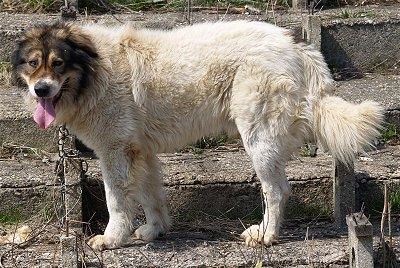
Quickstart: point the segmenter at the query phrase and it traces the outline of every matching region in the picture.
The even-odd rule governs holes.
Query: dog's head
[[[56,116],[56,108],[59,102],[72,100],[77,98],[81,91],[86,88],[94,71],[93,65],[98,56],[95,48],[88,35],[84,34],[78,26],[58,22],[50,25],[40,25],[27,30],[17,42],[16,48],[12,56],[12,66],[14,78],[20,83],[24,84],[28,87],[30,95],[36,102],[34,118],[40,127],[47,128],[54,120]]]

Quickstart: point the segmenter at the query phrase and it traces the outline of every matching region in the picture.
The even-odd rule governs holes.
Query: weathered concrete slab
[[[48,131],[44,131],[38,128],[32,118],[33,118],[31,113],[27,111],[21,96],[21,89],[14,87],[5,86],[0,86],[0,144],[9,143],[28,146],[41,149],[48,151],[54,151],[56,148],[57,135],[55,126]]]
[[[183,220],[190,220],[207,217],[226,217],[231,219],[244,218],[252,219],[261,217],[261,198],[260,185],[250,162],[242,147],[241,148],[233,151],[207,151],[203,154],[197,155],[189,153],[183,154],[164,154],[160,156],[164,173],[164,179],[168,196],[169,206],[174,217]],[[287,213],[289,217],[304,217],[308,212],[311,217],[321,213],[325,216],[329,216],[332,209],[332,198],[331,161],[330,157],[325,155],[317,160],[313,158],[300,158],[292,160],[288,170],[288,176],[292,186],[293,195],[289,202]],[[95,163],[89,162],[88,176],[94,180],[88,181],[89,187],[88,192],[96,192],[96,198],[90,198],[91,209],[87,215],[106,215],[104,203],[98,201],[105,199],[104,194],[100,195],[102,187],[98,180],[100,176],[100,170]],[[95,186],[97,190],[90,189]]]
[[[190,218],[195,218],[205,214],[217,217],[222,216],[234,219],[246,216],[255,218],[261,216],[261,197],[259,184],[248,158],[243,149],[233,152],[208,152],[203,155],[160,155],[163,165],[164,177],[171,209],[175,215]],[[331,215],[333,204],[332,158],[325,154],[319,154],[317,158],[303,157],[298,157],[290,161],[286,169],[287,175],[292,187],[292,193],[285,216],[290,218],[315,216],[319,214],[323,216]],[[395,184],[400,184],[400,147],[390,147],[389,148],[371,152],[369,156],[361,159],[355,163],[356,185],[356,208],[360,207],[363,202],[367,208],[366,213],[380,210],[383,198],[382,190],[384,182],[389,180]],[[100,171],[91,165],[90,176],[95,177]]]
[[[386,109],[385,119],[388,123],[400,125],[400,96],[399,92],[400,86],[400,75],[385,75],[385,76],[374,74],[366,74],[363,78],[336,82],[336,90],[335,94],[345,99],[356,103],[360,103],[364,100],[373,100],[382,104]]]
[[[323,26],[321,33],[321,50],[328,64],[333,71],[344,73],[346,77],[368,72],[378,72],[386,70],[391,70],[398,73],[400,68],[400,20],[390,20],[383,22],[376,22],[372,19],[364,21],[352,23],[341,21],[326,22]]]
[[[329,226],[325,225],[302,224],[295,228],[284,228],[280,243],[269,248],[246,248],[242,242],[207,234],[205,231],[182,231],[168,234],[163,238],[149,243],[134,241],[125,247],[112,250],[107,250],[101,253],[95,253],[85,246],[83,241],[78,240],[78,246],[79,258],[86,268],[109,267],[113,268],[126,267],[166,267],[170,268],[193,267],[255,267],[261,260],[264,267],[348,267],[347,244],[347,237],[329,234]],[[0,248],[3,267],[29,267],[36,268],[57,266],[61,264],[60,250],[54,240],[47,231],[47,236],[40,235],[37,242],[32,243],[27,247],[21,248],[9,245]],[[397,233],[393,240],[395,248],[400,246],[399,237]],[[374,237],[374,249],[378,246],[379,238]],[[306,239],[307,228],[310,236]]]
[[[164,237],[155,241],[147,243],[138,241],[133,241],[125,247],[119,249],[107,250],[101,253],[94,253],[84,245],[83,241],[78,241],[79,258],[83,259],[84,267],[109,267],[113,268],[126,267],[167,267],[171,268],[192,267],[256,267],[257,263],[261,261],[264,267],[346,267],[347,263],[346,251],[347,239],[338,237],[327,237],[321,236],[321,231],[327,234],[321,227],[309,228],[309,240],[305,241],[306,225],[302,225],[295,230],[285,230],[282,236],[281,243],[270,248],[248,248],[240,241],[235,241],[234,234],[224,238],[219,235],[207,233],[205,228],[197,231],[191,230],[169,233]],[[34,243],[24,249],[15,247],[11,252],[11,245],[1,247],[2,263],[4,267],[42,267],[57,266],[61,264],[60,252],[54,244],[46,243],[53,240],[47,235],[39,235],[40,243]]]
[[[163,165],[165,182],[171,214],[180,221],[189,221],[199,218],[215,217],[253,219],[261,217],[261,201],[260,188],[256,177],[249,161],[243,150],[234,151],[207,151],[202,155],[187,154],[167,155],[159,155]],[[19,213],[25,218],[38,213],[47,206],[59,203],[59,189],[57,179],[53,172],[54,164],[50,165],[39,160],[25,159],[21,160],[0,160],[0,199],[2,203],[0,213],[4,213],[18,209]],[[324,153],[315,158],[298,157],[290,161],[286,170],[293,192],[288,205],[286,217],[291,218],[320,216],[325,217],[330,216],[333,208],[332,201],[332,158]],[[370,152],[369,158],[362,158],[355,164],[356,178],[356,185],[357,207],[364,203],[367,209],[366,214],[381,209],[383,183],[390,180],[394,184],[400,184],[400,149],[397,145],[377,151]],[[85,209],[84,215],[89,218],[94,214],[103,221],[106,214],[105,199],[102,188],[97,160],[89,160],[88,178],[83,194]]]
[[[329,155],[319,154],[317,158],[295,157],[290,161],[286,170],[293,189],[293,194],[290,198],[286,219],[295,219],[284,223],[279,244],[270,248],[247,249],[238,239],[238,235],[243,229],[242,225],[259,219],[261,201],[258,183],[247,157],[242,149],[221,147],[219,150],[207,151],[200,155],[188,153],[159,155],[162,162],[169,204],[174,221],[174,227],[165,237],[150,243],[135,241],[129,242],[124,248],[108,251],[96,255],[84,245],[82,238],[78,237],[78,251],[84,253],[86,267],[97,267],[101,264],[111,267],[201,267],[254,267],[259,260],[263,260],[264,267],[288,266],[293,267],[321,266],[344,267],[348,266],[347,245],[347,237],[339,235],[330,223],[314,221],[331,214],[332,185],[331,172],[332,160]],[[58,188],[52,166],[39,160],[22,159],[20,160],[0,160],[0,199],[2,203],[0,213],[4,213],[6,209],[18,207],[23,212],[29,213],[28,217],[40,221],[45,215],[45,206],[57,206],[57,196]],[[400,146],[393,146],[378,151],[374,151],[360,159],[355,164],[358,201],[364,201],[369,214],[374,205],[383,197],[379,190],[383,183],[389,181],[400,186]],[[57,222],[49,226],[43,222],[38,228],[35,239],[27,246],[11,250],[11,245],[0,247],[3,267],[12,267],[16,263],[22,266],[35,260],[31,267],[44,267],[62,262],[58,245],[59,231]],[[92,179],[84,194],[84,203],[98,199],[105,199],[95,184],[100,172],[96,160],[89,160],[88,176]],[[398,228],[394,226],[394,246],[400,248]],[[105,215],[105,205],[101,201],[96,213]],[[85,220],[95,221],[90,214]],[[46,197],[47,201],[44,206],[41,197]],[[100,227],[91,225],[92,231]],[[0,224],[0,231],[5,230]],[[96,204],[90,203],[92,209]]]

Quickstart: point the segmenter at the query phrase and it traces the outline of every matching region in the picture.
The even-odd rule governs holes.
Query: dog
[[[162,184],[160,166],[157,153],[173,151],[201,138],[223,132],[229,135],[240,135],[245,149],[251,160],[262,187],[265,209],[261,223],[249,227],[241,235],[248,247],[261,243],[269,246],[278,240],[280,221],[291,190],[284,169],[290,156],[309,137],[314,138],[338,160],[348,164],[378,136],[383,117],[383,109],[378,103],[371,101],[353,104],[333,95],[333,80],[321,53],[311,46],[295,41],[289,30],[261,22],[235,21],[197,24],[167,31],[143,29],[136,29],[130,25],[113,26],[68,24],[60,22],[32,27],[26,31],[17,42],[12,58],[12,73],[27,89],[23,95],[39,127],[46,128],[53,124],[64,124],[99,157],[104,183],[109,219],[105,232],[90,239],[88,243],[95,250],[118,248],[133,231],[132,222],[137,204],[142,205],[147,221],[134,232],[135,239],[151,240],[168,231],[171,225]]]

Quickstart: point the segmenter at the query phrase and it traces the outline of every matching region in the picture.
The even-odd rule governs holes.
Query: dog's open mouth
[[[34,115],[34,120],[38,125],[39,127],[44,129],[48,128],[55,119],[56,116],[55,107],[57,103],[60,99],[62,94],[62,90],[60,90],[60,92],[55,96],[51,98],[38,98],[37,101],[37,106]]]

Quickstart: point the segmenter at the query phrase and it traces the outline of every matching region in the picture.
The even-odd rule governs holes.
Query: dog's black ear
[[[72,47],[80,50],[87,54],[89,56],[93,58],[97,58],[98,54],[94,45],[91,39],[88,35],[84,33],[80,27],[75,25],[69,25],[68,30],[68,34],[66,37],[66,42]]]
[[[25,59],[20,55],[22,55],[22,51],[25,45],[25,40],[24,38],[20,38],[15,41],[15,47],[11,55],[11,84],[15,86],[21,87],[25,87],[26,85],[22,78],[18,75],[18,68],[19,68],[21,64],[25,62]]]
[[[16,67],[24,61],[22,57],[21,58],[22,51],[25,46],[26,40],[24,37],[20,37],[19,39],[15,40],[15,46],[13,52],[12,50],[11,59],[11,63],[13,68]]]

